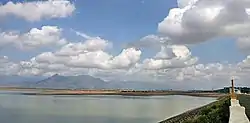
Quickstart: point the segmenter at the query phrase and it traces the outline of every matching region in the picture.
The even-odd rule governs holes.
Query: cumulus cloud
[[[238,63],[238,65],[241,69],[246,70],[250,70],[249,67],[250,69],[250,56],[247,56],[247,58],[243,60],[241,61],[243,62]]]
[[[181,68],[194,65],[198,61],[198,57],[195,57],[191,55],[191,51],[184,45],[172,45],[169,38],[164,36],[156,35],[147,35],[139,40],[129,44],[131,46],[142,48],[151,49],[149,48],[158,49],[156,50],[160,49],[160,51],[156,53],[156,55],[151,58],[144,59],[137,67],[141,69],[152,70],[172,69]]]
[[[102,40],[88,40],[83,43],[84,42],[73,43],[69,43],[65,45],[60,49],[56,52],[55,53],[56,55],[61,56],[77,55],[77,54],[90,52],[99,51],[105,50],[110,44],[108,41],[104,40],[100,39]]]
[[[203,89],[220,88],[226,86],[228,86],[232,77],[233,74],[235,76],[246,77],[239,74],[241,73],[236,74],[232,72],[237,71],[238,71],[237,66],[232,66],[227,64],[215,63],[211,63],[207,64],[198,64],[190,66],[184,67],[185,68],[174,69],[160,73],[163,75],[168,76],[168,80],[174,82],[172,83],[177,83],[177,86],[184,88],[196,88],[200,89],[203,88]],[[237,83],[239,82],[238,80]]]
[[[37,55],[29,60],[18,63],[12,63],[17,65],[15,74],[20,75],[51,75],[57,73],[65,75],[89,74],[107,79],[113,78],[127,80],[133,80],[142,81],[141,77],[150,79],[153,81],[163,80],[167,78],[175,78],[177,74],[174,74],[175,69],[179,69],[187,67],[196,64],[197,58],[192,56],[190,50],[186,46],[180,45],[164,45],[166,39],[155,36],[149,36],[143,39],[154,39],[154,41],[158,41],[161,49],[153,58],[149,59],[145,59],[141,62],[140,60],[142,52],[134,47],[130,47],[122,50],[118,55],[113,55],[105,50],[111,47],[112,43],[106,40],[99,37],[92,37],[84,33],[78,32],[77,34],[84,38],[85,40],[81,42],[71,42],[64,45],[56,51],[52,52],[45,52]],[[173,71],[169,73],[167,72],[161,75],[159,71],[166,71]]]
[[[24,2],[20,2],[14,3],[11,1],[7,2],[6,4],[0,5],[0,17],[2,16],[13,15],[24,19],[28,21],[38,21],[42,19],[61,18],[67,17],[71,15],[74,12],[75,8],[74,4],[67,0],[46,0],[44,1],[38,1]]]
[[[141,51],[135,48],[127,48],[122,50],[120,54],[116,55],[113,55],[105,50],[108,49],[112,43],[99,37],[93,37],[86,35],[89,38],[84,38],[85,40],[81,42],[77,42],[73,43],[73,42],[65,44],[57,50],[53,52],[45,52],[41,53],[34,57],[29,60],[27,60],[16,62],[11,61],[7,56],[0,57],[0,64],[1,68],[0,73],[2,75],[15,75],[28,76],[32,75],[49,76],[58,73],[64,75],[78,75],[85,74],[94,75],[103,78],[117,78],[119,73],[120,76],[125,76],[127,72],[132,68],[140,61]],[[107,77],[109,74],[117,75],[112,77],[111,76]],[[21,37],[26,34],[21,35],[16,37]],[[51,34],[47,35],[51,37]]]
[[[161,51],[157,53],[155,57],[150,59],[145,59],[142,64],[142,68],[152,70],[166,69],[181,68],[193,65],[197,62],[198,58],[191,55],[191,53],[187,47],[182,45],[172,45],[171,47],[169,46],[167,51],[166,48],[167,47],[162,47]]]
[[[112,43],[100,37],[93,37],[81,32],[73,30],[75,34],[83,38],[85,41],[77,42],[67,42],[62,36],[62,29],[55,26],[44,26],[39,29],[35,27],[26,33],[21,33],[16,31],[6,32],[0,32],[0,46],[4,47],[11,46],[24,50],[53,45],[57,45],[61,46],[58,50],[41,53],[28,60],[17,62],[13,62],[6,56],[0,57],[0,74],[9,75],[40,75],[49,76],[57,73],[65,75],[70,75],[87,74],[102,78],[106,80],[116,79],[132,81],[155,81],[166,82],[186,88],[187,86],[194,87],[207,87],[207,88],[227,86],[231,77],[233,76],[246,85],[249,84],[242,82],[249,79],[250,65],[250,56],[238,64],[233,64],[211,63],[205,64],[197,63],[199,57],[193,56],[186,44],[195,44],[219,37],[229,37],[236,38],[238,47],[246,51],[250,49],[249,37],[250,23],[249,19],[250,11],[250,2],[247,0],[234,0],[230,1],[226,0],[178,0],[178,8],[171,9],[168,16],[164,20],[158,24],[158,31],[160,34],[146,36],[137,41],[130,43],[129,46],[116,55],[108,52],[107,49],[112,48]],[[9,2],[0,6],[0,16],[14,15],[29,21],[37,21],[43,19],[58,18],[70,16],[75,9],[74,4],[66,0],[50,0],[48,1],[42,1],[17,3]],[[141,59],[142,51],[136,48],[153,48],[159,50],[154,56],[145,59]]]
[[[61,29],[56,26],[44,26],[40,28],[42,29],[34,28],[32,28],[29,32],[25,33],[21,33],[16,31],[8,32],[0,32],[0,46],[3,47],[13,46],[17,48],[22,50],[33,49],[40,47],[52,45],[63,45],[67,43],[66,39],[62,38],[61,37],[62,29]]]
[[[72,72],[69,67],[65,66],[64,64],[56,63],[48,63],[40,61],[38,60],[37,62],[35,58],[33,58],[29,61],[22,61],[19,63],[19,67],[20,69],[18,73],[18,75],[27,76],[33,75],[37,75],[44,76],[59,73],[64,74],[62,73],[68,72]],[[72,73],[71,75],[73,75]]]
[[[248,80],[250,79],[249,76],[249,58],[248,58],[237,64],[216,63],[200,64],[195,65],[175,70],[175,73],[178,73],[175,79],[181,81],[186,81],[191,82],[190,85],[193,82],[195,82],[193,86],[201,87],[208,86],[206,87],[210,89],[213,88],[220,88],[229,85],[232,78],[236,79],[237,85],[242,86],[249,86]],[[201,86],[197,85],[200,84],[202,83],[205,85],[199,85]]]
[[[160,52],[157,53],[154,58],[157,59],[173,59],[171,58],[175,57],[175,53],[174,52],[170,46],[161,46],[161,48]]]
[[[158,32],[161,34],[147,36],[136,42],[130,43],[134,46],[141,48],[151,48],[162,49],[154,57],[143,60],[143,63],[137,65],[138,68],[144,68],[141,70],[137,70],[136,73],[143,73],[146,71],[150,71],[149,73],[157,78],[160,78],[164,80],[177,80],[193,82],[195,81],[200,83],[204,82],[211,83],[209,84],[203,83],[211,87],[218,85],[224,86],[228,84],[227,81],[233,76],[241,80],[248,78],[247,74],[250,70],[246,69],[250,66],[248,57],[237,65],[216,63],[202,64],[197,64],[198,58],[191,55],[190,50],[184,45],[201,43],[215,38],[224,37],[234,38],[239,48],[249,52],[250,46],[249,40],[250,20],[249,21],[250,13],[250,5],[248,0],[226,1],[228,0],[177,0],[178,8],[174,8],[170,10],[168,16],[163,21],[158,24]]]
[[[51,60],[49,63],[48,60],[41,60],[40,56],[35,57],[28,61],[22,61],[17,63],[10,61],[8,57],[4,56],[0,58],[1,74],[4,75],[23,75],[21,76],[37,75],[50,76],[57,73],[64,75],[77,75],[86,74],[101,78],[107,80],[115,80],[138,81],[145,81],[145,80],[153,82],[167,82],[170,87],[185,88],[205,88],[207,89],[223,87],[228,85],[232,77],[237,78],[237,83],[245,86],[250,84],[245,80],[250,79],[248,73],[249,72],[248,65],[247,66],[224,64],[218,63],[200,64],[196,64],[179,68],[171,69],[153,69],[149,70],[145,69],[141,69],[138,67],[139,63],[137,63],[132,67],[128,67],[121,69],[115,69],[115,66],[111,69],[103,69],[100,67],[96,66],[92,68],[88,66],[70,66],[64,62],[60,62],[66,59],[58,59],[50,58]],[[243,60],[242,64],[249,64],[248,62]],[[82,64],[86,64],[83,60]],[[40,60],[37,58],[40,57]],[[45,59],[46,57],[42,58]]]
[[[0,56],[0,74],[3,75],[11,75],[16,74],[19,70],[19,65],[13,62],[6,56]]]
[[[168,15],[163,21],[158,24],[158,31],[162,34],[170,38],[172,43],[181,44],[193,44],[202,42],[219,37],[227,36],[228,37],[239,38],[238,43],[240,45],[246,44],[246,41],[242,41],[242,37],[245,39],[244,37],[249,36],[250,24],[249,16],[250,14],[249,10],[250,6],[249,5],[249,1],[245,0],[229,0],[231,1],[223,0],[178,0],[178,8],[174,8],[170,10]]]
[[[89,51],[72,55],[72,54],[65,56],[67,55],[57,55],[56,56],[57,52],[53,53],[49,52],[43,53],[35,57],[36,62],[41,63],[59,64],[63,64],[70,67],[83,68],[89,68],[108,69],[119,69],[128,68],[135,64],[135,63],[139,61],[141,53],[142,52],[133,48],[128,48],[130,49],[124,49],[119,55],[115,56],[113,56],[101,50],[97,51]]]
[[[160,34],[169,38],[171,43],[176,44],[195,44],[207,41],[215,38],[222,37],[227,37],[236,39],[236,43],[238,47],[244,51],[250,51],[249,33],[250,27],[250,19],[249,21],[250,13],[250,5],[248,0],[186,0],[177,0],[178,8],[174,8],[170,10],[168,15],[163,21],[158,24],[158,31]],[[250,63],[249,56],[244,60],[237,64],[228,64],[214,63],[193,65],[189,66],[179,69],[175,69],[176,75],[178,80],[191,79],[197,79],[202,82],[202,79],[206,79],[210,81],[227,81],[233,76],[237,78],[241,81],[245,80],[250,78],[248,76]]]
[[[34,57],[29,61],[23,61],[21,65],[25,68],[32,69],[39,69],[39,71],[35,71],[40,74],[44,74],[50,72],[54,72],[65,73],[65,70],[67,71],[71,70],[76,72],[77,71],[89,69],[109,70],[124,69],[128,69],[132,67],[140,60],[141,52],[142,51],[135,49],[137,48],[131,48],[123,49],[120,54],[116,55],[117,56],[111,55],[112,54],[106,52],[105,49],[109,48],[109,47],[111,43],[110,42],[99,37],[92,37],[85,34],[88,38],[85,38],[86,40],[82,42],[74,43],[69,43],[63,46],[58,50],[54,52],[45,52],[38,55]]]
[[[148,35],[144,37],[142,37],[139,41],[135,41],[128,44],[128,47],[146,48],[153,48],[157,49],[161,48],[162,45],[168,45],[171,43],[169,42],[170,40],[169,38],[164,36],[155,35],[151,34],[153,35]]]

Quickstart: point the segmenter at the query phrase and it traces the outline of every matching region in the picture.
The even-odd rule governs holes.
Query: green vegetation
[[[229,119],[229,110],[230,102],[229,98],[225,98],[213,104],[202,109],[201,110],[200,114],[194,118],[183,122],[186,123],[228,123]]]
[[[229,91],[231,87],[225,87],[221,89],[211,90],[192,90],[189,92],[205,92],[210,93],[214,92],[219,93],[229,93]],[[250,88],[248,87],[235,87],[235,89],[237,89],[241,91],[241,93],[250,93]]]
[[[237,88],[241,90],[241,93],[250,93],[250,88],[246,87],[241,87],[243,88]]]
[[[202,107],[189,111],[174,117],[168,119],[160,122],[161,123],[199,123],[228,123],[229,119],[229,113],[230,99],[227,95],[226,97],[221,97],[218,101],[214,102]]]
[[[238,101],[239,99],[240,105],[241,105],[245,107],[245,111],[248,118],[250,119],[250,95],[237,95]]]
[[[248,87],[235,87],[235,89],[237,89],[241,90],[241,93],[250,93],[250,88]],[[226,88],[215,90],[213,90],[213,92],[224,93],[229,93],[229,88],[232,88],[230,87],[224,87]]]

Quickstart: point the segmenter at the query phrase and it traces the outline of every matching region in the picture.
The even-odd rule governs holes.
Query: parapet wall
[[[230,114],[229,123],[250,123],[245,113],[245,108],[239,104],[239,100],[233,99],[231,99]]]

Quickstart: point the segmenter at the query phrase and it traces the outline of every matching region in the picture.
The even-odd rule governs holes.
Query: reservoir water
[[[138,96],[134,97],[126,96],[46,96],[24,95],[9,93],[0,93],[0,123],[155,123],[159,121],[183,112],[209,103],[215,101],[215,98],[183,96],[165,96],[143,97]]]

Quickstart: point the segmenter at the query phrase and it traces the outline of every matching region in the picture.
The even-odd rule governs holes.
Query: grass
[[[229,119],[229,113],[230,99],[227,95],[226,97],[221,98],[217,101],[202,107],[189,111],[177,116],[173,117],[159,123],[161,123],[199,123],[228,123]]]
[[[217,102],[204,108],[205,109],[201,109],[200,113],[194,118],[183,122],[184,123],[228,123],[229,119],[229,110],[230,102],[229,98],[224,98]]]

